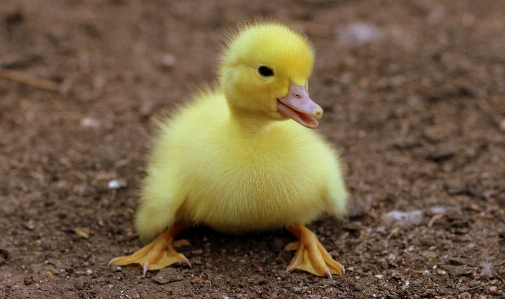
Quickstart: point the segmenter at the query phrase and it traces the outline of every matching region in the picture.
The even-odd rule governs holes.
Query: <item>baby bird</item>
[[[297,250],[287,269],[288,273],[297,268],[321,276],[341,275],[345,268],[330,256],[314,234],[305,225],[326,213],[337,217],[344,216],[347,195],[336,153],[320,136],[310,129],[316,128],[323,113],[323,109],[310,99],[307,90],[314,60],[314,52],[306,37],[275,21],[242,25],[228,40],[219,67],[219,88],[204,90],[169,119],[160,123],[160,135],[155,141],[151,159],[142,188],[135,223],[136,229],[142,241],[150,243],[132,255],[114,258],[109,263],[115,265],[140,264],[145,272],[166,267],[176,262],[191,263],[184,255],[176,251],[175,247],[188,243],[184,240],[173,240],[185,227],[204,224],[220,232],[238,233],[286,227],[299,241],[286,245],[286,250]]]

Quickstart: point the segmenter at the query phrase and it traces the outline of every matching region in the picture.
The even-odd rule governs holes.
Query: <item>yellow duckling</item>
[[[185,227],[202,224],[222,232],[237,233],[285,227],[300,240],[286,246],[286,250],[297,250],[286,271],[301,269],[321,276],[344,273],[344,267],[332,258],[309,229],[304,226],[325,213],[341,217],[345,210],[347,194],[343,181],[336,153],[322,138],[309,128],[315,128],[324,111],[310,99],[307,91],[308,79],[312,71],[314,55],[311,45],[304,36],[279,23],[270,22],[245,25],[229,38],[219,69],[220,88],[202,92],[170,119],[160,124],[161,133],[156,141],[141,193],[135,225],[141,240],[153,242],[131,255],[112,259],[109,264],[122,265],[137,263],[143,267],[143,271],[159,269],[177,262],[190,263],[188,259],[173,248],[188,242],[174,239]]]

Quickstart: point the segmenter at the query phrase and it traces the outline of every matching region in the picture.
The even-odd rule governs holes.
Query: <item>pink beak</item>
[[[286,96],[278,99],[278,112],[294,120],[305,127],[312,129],[318,127],[318,123],[316,119],[320,119],[323,114],[322,108],[311,100],[308,94],[304,88],[296,85],[294,83],[290,82],[289,90]]]

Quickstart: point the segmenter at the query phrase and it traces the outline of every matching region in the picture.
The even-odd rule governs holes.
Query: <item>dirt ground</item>
[[[3,0],[0,11],[0,67],[52,82],[52,86],[36,86],[0,77],[0,298],[451,298],[505,298],[505,0],[459,1],[442,0],[386,1],[305,0],[263,1]],[[224,235],[203,227],[188,230],[182,234],[192,245],[180,249],[191,261],[194,267],[180,266],[149,272],[146,278],[136,266],[118,267],[106,265],[111,258],[138,250],[141,245],[132,226],[137,190],[155,131],[152,118],[169,113],[176,105],[188,100],[197,87],[215,81],[214,71],[224,37],[237,23],[255,16],[271,16],[307,33],[317,52],[315,71],[310,81],[312,98],[326,110],[319,129],[341,153],[351,204],[347,221],[324,218],[310,225],[330,253],[348,269],[345,275],[328,279],[297,271],[287,274],[284,270],[293,255],[282,251],[286,244],[295,240],[287,231],[264,232],[242,236]],[[109,189],[108,182],[117,178],[120,189]],[[57,83],[58,93],[50,90]]]

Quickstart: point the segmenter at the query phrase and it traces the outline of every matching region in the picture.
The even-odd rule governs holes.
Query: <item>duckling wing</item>
[[[220,136],[217,127],[227,118],[228,110],[223,95],[217,90],[206,90],[195,96],[194,100],[181,108],[170,118],[158,122],[160,132],[154,142],[147,173],[142,185],[135,222],[136,229],[143,242],[150,241],[168,227],[180,220],[184,222],[183,216],[179,212],[192,188],[199,187],[192,184],[194,179],[188,176],[192,169],[202,167],[202,165],[194,164],[201,156],[205,156],[210,142],[215,139],[214,135]]]

